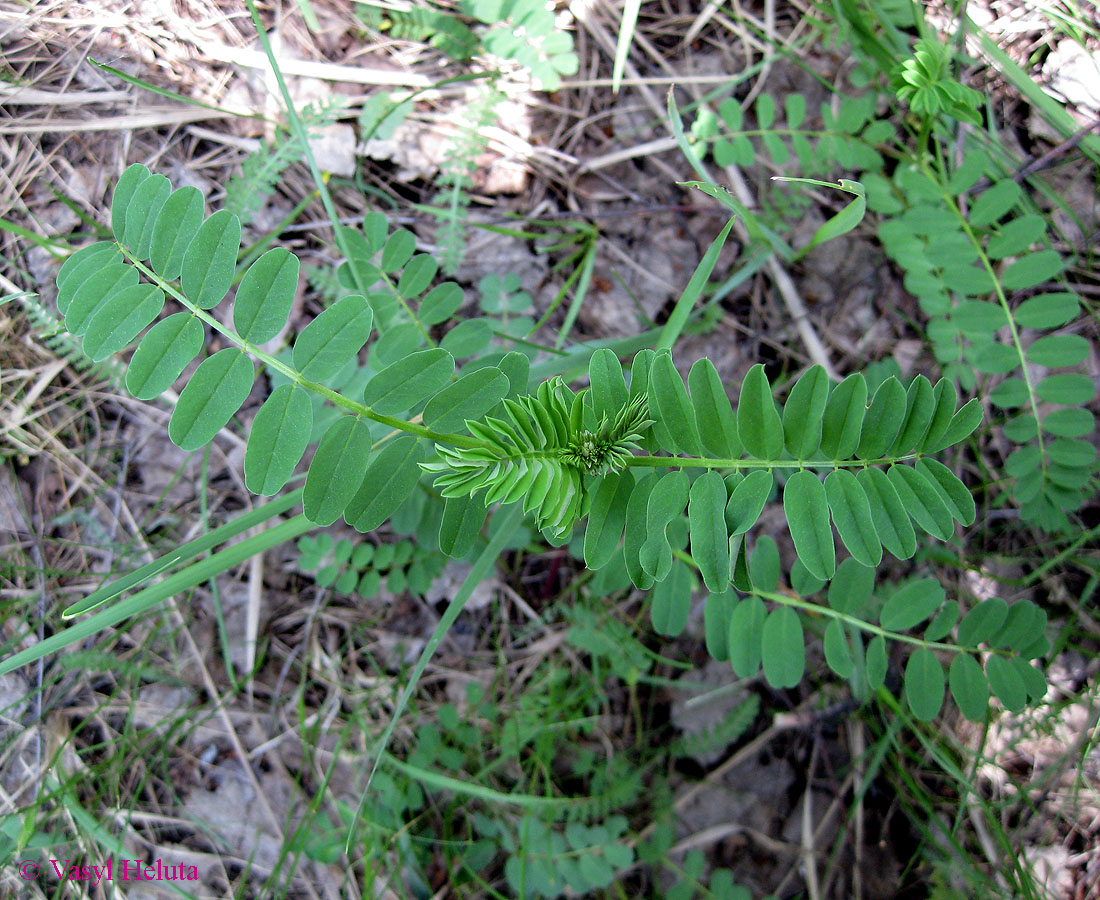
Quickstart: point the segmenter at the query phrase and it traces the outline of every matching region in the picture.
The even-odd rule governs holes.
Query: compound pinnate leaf
[[[921,646],[910,657],[906,667],[904,680],[906,700],[915,717],[921,721],[930,721],[938,714],[943,702],[945,690],[945,681],[943,669],[935,655],[930,649]]]
[[[497,367],[485,367],[465,374],[452,384],[445,387],[429,400],[424,410],[423,421],[426,426],[436,431],[448,433],[460,430],[467,419],[477,420],[494,408],[507,395],[509,388],[509,378]]]
[[[363,346],[369,338],[373,322],[373,312],[363,295],[353,294],[342,298],[326,309],[305,327],[295,340],[293,348],[293,364],[305,379],[316,382],[323,381],[335,375]]]
[[[932,383],[923,375],[917,375],[911,384],[906,394],[906,407],[904,420],[890,452],[893,456],[899,456],[915,449],[922,441],[930,426],[936,407],[936,399]]]
[[[320,440],[308,472],[303,495],[303,510],[308,519],[322,526],[331,525],[341,515],[358,488],[372,448],[371,434],[365,421],[352,416],[343,416],[330,426]]]
[[[114,242],[102,241],[84,247],[72,254],[61,267],[55,279],[58,290],[57,305],[59,314],[65,316],[74,295],[87,279],[103,268],[117,262],[121,263],[123,259]]]
[[[858,445],[863,422],[867,409],[867,382],[862,373],[853,373],[846,378],[832,392],[827,401],[824,414],[820,450],[830,459],[847,459],[853,455]]]
[[[822,366],[814,365],[805,372],[794,385],[784,406],[782,420],[786,448],[795,459],[806,459],[815,455],[820,447],[822,435],[822,418],[828,398],[829,390],[828,376]]]
[[[739,457],[742,450],[738,435],[736,418],[720,377],[712,362],[706,358],[701,358],[692,365],[688,380],[691,400],[703,450],[716,458],[726,459]]]
[[[953,532],[952,516],[940,493],[929,481],[913,468],[907,465],[900,464],[892,467],[887,474],[890,482],[894,487],[904,507],[918,526],[928,533],[941,540],[948,540]]]
[[[705,585],[713,593],[721,593],[728,585],[730,560],[728,536],[725,525],[726,490],[722,477],[716,471],[707,471],[692,482],[689,494],[688,513],[692,558],[698,566]]]
[[[195,450],[209,442],[237,411],[248,397],[254,378],[254,366],[249,357],[236,348],[227,348],[202,361],[182,392],[169,424],[169,437],[183,450]]]
[[[226,295],[233,281],[241,237],[241,225],[238,217],[224,210],[220,210],[209,217],[199,228],[184,254],[181,278],[181,285],[185,296],[201,309],[210,309],[217,305]]]
[[[656,420],[654,429],[663,447],[674,454],[680,452],[697,457],[700,453],[700,446],[694,414],[683,380],[675,368],[669,351],[659,351],[653,359],[649,374],[649,386],[650,408],[653,413],[652,418]]]
[[[298,385],[284,384],[275,389],[258,412],[249,431],[244,462],[245,483],[249,490],[257,494],[268,496],[277,493],[293,473],[307,446],[312,428],[313,414],[309,394]]]
[[[860,438],[856,451],[856,456],[861,459],[873,459],[883,456],[898,434],[905,418],[906,391],[896,377],[890,376],[880,385],[873,398],[863,421]]]
[[[885,473],[876,468],[865,468],[855,476],[867,495],[876,532],[884,548],[898,559],[909,559],[916,551],[916,536],[908,514],[897,491]]]
[[[625,525],[628,506],[634,485],[634,477],[629,471],[608,473],[601,481],[592,499],[584,540],[584,559],[588,568],[594,570],[600,569],[610,561],[618,546]]]
[[[149,400],[158,396],[171,386],[187,366],[201,351],[204,340],[204,330],[201,322],[190,313],[180,312],[168,317],[154,325],[142,339],[129,364],[126,375],[126,385],[131,394],[140,400]]]
[[[782,452],[784,439],[783,424],[772,397],[771,387],[762,364],[755,364],[747,373],[742,384],[737,412],[738,434],[742,445],[747,452],[760,459],[777,459]]]
[[[795,473],[788,479],[783,491],[783,503],[790,531],[798,556],[811,574],[823,580],[831,579],[835,571],[835,549],[830,521],[827,497],[825,488],[814,472],[802,470]]]
[[[843,624],[838,619],[832,619],[826,627],[823,644],[826,661],[830,668],[840,677],[847,678],[853,673],[854,665],[850,648]]]
[[[413,353],[383,369],[368,384],[364,393],[364,402],[376,412],[384,414],[393,414],[405,411],[433,395],[448,384],[455,370],[454,358],[446,351],[439,347]]]
[[[767,614],[765,604],[759,597],[751,596],[740,601],[734,608],[730,617],[727,646],[731,665],[734,671],[739,677],[746,678],[754,676],[760,667],[761,660],[763,629]]]
[[[854,475],[845,468],[829,473],[825,481],[826,494],[833,521],[840,537],[854,559],[866,566],[875,567],[881,562],[882,548],[874,523],[870,503],[864,490]]]
[[[171,185],[168,178],[159,174],[152,174],[139,185],[127,206],[125,224],[125,235],[122,243],[129,247],[137,259],[144,260],[148,258],[156,220],[171,191]]]
[[[165,202],[156,218],[150,249],[150,262],[154,271],[167,280],[173,280],[180,277],[185,253],[202,224],[204,211],[204,199],[202,193],[194,186],[185,186],[174,191]]]
[[[975,722],[984,722],[988,711],[989,689],[985,674],[977,661],[969,653],[958,653],[952,661],[949,671],[949,685],[951,693],[962,714],[968,719]]]
[[[761,634],[761,649],[763,668],[766,679],[771,686],[778,689],[795,687],[801,682],[805,668],[805,648],[803,631],[800,618],[790,607],[782,606],[773,610],[764,622]]]
[[[129,344],[139,333],[153,321],[163,308],[165,294],[157,287],[150,284],[138,284],[111,295],[95,312],[88,323],[83,343],[84,352],[94,361],[98,362],[119,351]]]
[[[730,535],[739,535],[748,531],[757,521],[772,490],[774,479],[770,471],[760,469],[752,472],[737,484],[731,494],[725,510],[725,522]]]
[[[976,516],[976,507],[972,494],[951,470],[935,459],[923,458],[916,462],[916,470],[928,480],[939,491],[941,498],[947,506],[953,518],[965,526],[972,525]]]
[[[141,163],[135,163],[126,169],[116,184],[112,199],[111,214],[112,233],[117,241],[124,242],[127,210],[141,184],[151,177],[151,171]]]
[[[935,579],[925,578],[911,583],[896,591],[884,606],[880,614],[880,624],[887,630],[899,632],[913,627],[931,616],[942,604],[945,598],[945,592],[941,584]]]
[[[87,278],[75,293],[69,306],[65,319],[66,328],[72,333],[80,336],[84,334],[92,318],[107,302],[113,296],[136,285],[138,281],[138,272],[130,266],[115,262],[99,270]]]
[[[1008,711],[1017,711],[1023,708],[1027,702],[1027,690],[1023,679],[1020,674],[1007,659],[998,655],[990,655],[986,660],[986,673],[991,690],[1002,703]]]
[[[274,338],[286,324],[297,288],[299,272],[299,258],[282,248],[273,248],[262,255],[248,268],[238,287],[233,309],[234,326],[241,337],[252,344],[262,344]]]
[[[445,498],[439,534],[440,551],[452,558],[460,559],[468,554],[473,548],[482,526],[487,518],[488,510],[480,498],[471,496]]]
[[[373,456],[363,475],[359,489],[344,509],[344,518],[353,528],[363,533],[373,531],[388,519],[407,498],[421,477],[421,450],[419,441],[411,435],[403,435],[385,443],[382,450]]]
[[[667,577],[655,585],[651,593],[651,618],[655,632],[670,637],[674,637],[680,634],[685,626],[690,612],[692,583],[690,569],[678,559],[671,568]]]

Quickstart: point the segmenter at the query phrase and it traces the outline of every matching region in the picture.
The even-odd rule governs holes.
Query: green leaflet
[[[981,643],[990,639],[999,631],[1007,616],[1008,604],[1001,598],[994,597],[984,600],[966,614],[960,624],[957,632],[959,645],[965,647],[976,647]]]
[[[628,402],[629,395],[622,367],[617,356],[610,349],[602,348],[594,352],[589,362],[590,394],[593,410],[597,421],[605,416],[613,420],[618,411]]]
[[[404,502],[419,480],[421,473],[420,465],[421,451],[418,439],[410,435],[402,435],[387,442],[380,451],[373,456],[362,478],[360,487],[344,509],[344,520],[359,532],[366,533],[378,528]]]
[[[239,285],[233,308],[233,324],[241,338],[253,344],[262,344],[274,338],[287,323],[297,288],[299,273],[299,262],[297,257],[282,248],[273,248],[262,255],[248,268]]]
[[[424,424],[435,431],[449,433],[461,430],[467,419],[478,420],[491,410],[505,397],[509,389],[509,378],[497,367],[485,367],[461,376],[456,382],[445,387],[429,400],[424,410],[423,417]]]
[[[321,382],[333,376],[360,350],[369,338],[373,322],[373,312],[363,295],[353,294],[342,298],[322,312],[298,334],[293,347],[293,364],[307,381]]]
[[[825,487],[828,503],[837,532],[854,559],[866,566],[874,568],[881,562],[882,548],[875,526],[869,499],[856,477],[847,468],[831,472],[825,479]]]
[[[979,663],[968,653],[957,653],[951,663],[948,680],[951,693],[962,714],[968,719],[975,722],[984,722],[988,710],[989,690],[985,675]]]
[[[181,286],[186,297],[201,309],[212,309],[225,297],[233,281],[241,236],[241,225],[238,217],[221,209],[209,217],[201,226],[185,252],[182,265]]]
[[[940,609],[933,618],[931,622],[924,632],[924,639],[928,641],[939,641],[948,635],[958,622],[959,616],[959,603],[954,600],[948,600]]]
[[[761,653],[765,678],[772,687],[778,689],[795,687],[801,682],[805,668],[805,651],[803,631],[800,618],[790,607],[780,606],[772,611],[764,622],[761,635]]]
[[[945,598],[945,592],[941,584],[935,579],[925,578],[906,585],[894,593],[884,606],[879,618],[882,627],[890,631],[898,632],[908,630],[931,616],[942,604]]]
[[[738,483],[731,493],[725,512],[725,521],[730,535],[738,535],[747,532],[757,521],[770,494],[775,480],[770,471],[761,469],[752,472]]]
[[[171,386],[187,366],[201,351],[204,340],[204,330],[201,322],[187,311],[171,315],[154,325],[142,339],[132,357],[126,373],[126,385],[131,394],[142,400],[149,400],[158,396]]]
[[[669,351],[660,351],[654,357],[650,368],[648,388],[652,418],[656,420],[654,429],[662,446],[672,454],[681,453],[691,456],[699,456],[701,451],[694,411],[689,400],[684,382],[675,368]]]
[[[635,484],[634,477],[630,471],[610,473],[603,477],[592,498],[584,540],[584,557],[587,568],[597,570],[609,563],[620,541],[626,521],[627,509]]]
[[[640,560],[641,549],[648,536],[647,527],[647,513],[650,494],[659,480],[656,473],[649,473],[636,483],[628,501],[625,522],[624,558],[627,570],[634,586],[644,591],[653,585],[653,579],[642,567]]]
[[[856,476],[868,499],[876,532],[884,548],[898,559],[909,559],[916,551],[916,536],[908,514],[897,491],[885,473],[875,468],[867,468],[859,471]]]
[[[709,656],[717,661],[726,662],[729,658],[728,642],[731,616],[738,598],[731,587],[720,593],[710,593],[705,603],[704,615],[705,642]]]
[[[434,279],[438,271],[438,263],[432,256],[425,254],[419,254],[411,258],[404,268],[398,281],[398,293],[405,298],[414,298],[427,289]]]
[[[159,174],[150,174],[137,188],[127,206],[125,222],[125,233],[121,243],[129,247],[137,259],[144,260],[149,257],[156,219],[171,192],[171,185],[168,178]]]
[[[415,250],[416,244],[416,238],[410,231],[403,229],[398,229],[390,235],[382,250],[381,265],[382,271],[388,274],[393,273],[400,269],[408,262]]]
[[[936,384],[933,390],[934,409],[931,420],[923,438],[916,447],[918,451],[927,452],[941,441],[947,432],[955,412],[957,401],[957,393],[953,382],[946,378],[941,378]]]
[[[829,382],[823,366],[814,365],[805,372],[794,385],[784,406],[782,420],[785,446],[793,458],[800,460],[811,458],[817,454],[822,438],[822,420],[829,393]]]
[[[947,540],[953,532],[952,518],[949,509],[934,486],[914,468],[901,464],[892,466],[887,475],[888,479],[895,489],[904,507],[915,522],[928,533],[941,540]]]
[[[138,271],[127,265],[118,263],[108,265],[87,277],[73,296],[65,318],[66,328],[75,335],[83,336],[93,316],[115,295],[136,285],[138,281]]]
[[[149,253],[151,265],[155,272],[167,280],[174,280],[180,277],[186,251],[202,224],[205,208],[203,194],[194,186],[186,186],[173,191],[161,208],[156,220]]]
[[[480,499],[472,496],[446,498],[439,534],[440,550],[451,558],[460,559],[466,556],[474,547],[478,536],[488,514],[488,509]]]
[[[827,401],[824,414],[820,446],[822,452],[827,458],[839,460],[851,458],[857,447],[866,410],[867,396],[867,382],[862,373],[852,373],[833,390]]]
[[[727,644],[730,663],[735,673],[742,678],[752,677],[757,673],[761,662],[763,629],[767,613],[764,602],[758,596],[750,596],[740,601],[734,608],[730,618]]]
[[[747,373],[742,384],[737,412],[738,434],[742,445],[748,453],[760,459],[778,459],[783,449],[784,434],[782,422],[774,404],[770,385],[762,364],[755,364]]]
[[[250,358],[237,348],[226,348],[202,361],[182,392],[169,424],[169,435],[172,441],[183,450],[195,450],[212,440],[247,399],[252,387],[254,376],[254,367]]]
[[[875,459],[883,456],[898,434],[904,420],[906,404],[906,392],[902,385],[894,376],[890,376],[880,385],[873,398],[864,419],[859,442],[856,451],[856,456],[861,459]]]
[[[1022,677],[1015,667],[1005,658],[997,655],[990,655],[986,660],[986,673],[991,690],[1009,711],[1017,711],[1023,708],[1027,702],[1027,690]]]
[[[916,463],[916,469],[937,490],[953,518],[965,526],[971,525],[976,517],[976,507],[972,494],[951,470],[935,459],[921,458]]]
[[[691,486],[689,494],[688,513],[692,558],[698,566],[705,585],[713,593],[720,593],[728,587],[730,561],[728,537],[725,522],[726,490],[722,477],[716,471],[707,471],[695,479]]]
[[[668,538],[667,529],[670,522],[683,513],[688,500],[688,476],[682,471],[664,473],[653,487],[648,499],[646,519],[646,539],[639,552],[639,560],[644,571],[659,582],[668,576],[672,563],[672,548]]]
[[[1000,648],[1009,649],[1019,652],[1033,640],[1035,634],[1041,631],[1045,624],[1041,619],[1042,613],[1032,602],[1024,600],[1010,605],[1002,626],[990,640],[991,645]]]
[[[849,615],[862,617],[865,609],[871,598],[874,586],[875,570],[848,558],[842,561],[829,585],[827,600],[830,607],[838,612]]]
[[[906,700],[915,717],[921,721],[931,721],[938,713],[944,700],[945,682],[943,670],[934,653],[925,646],[914,651],[907,664],[904,679]]]
[[[384,414],[393,414],[403,412],[435,394],[448,383],[454,373],[455,363],[450,353],[439,347],[413,353],[382,370],[369,382],[364,393],[364,402],[376,412]]]
[[[835,573],[835,549],[829,515],[829,510],[825,488],[815,473],[801,469],[788,479],[783,491],[783,502],[789,528],[798,556],[811,574],[828,581]]]
[[[464,293],[459,285],[453,282],[446,282],[437,286],[427,293],[422,300],[418,312],[418,318],[425,327],[439,324],[448,320],[458,311],[464,301]]]
[[[742,449],[738,435],[736,418],[717,370],[709,359],[701,358],[692,365],[689,376],[690,397],[703,451],[716,458],[729,459],[740,457]]]
[[[651,618],[655,631],[670,638],[680,634],[685,626],[690,612],[692,581],[690,569],[680,560],[676,560],[667,577],[655,585],[651,592]]]
[[[367,423],[357,417],[344,415],[330,426],[322,437],[309,468],[303,495],[303,511],[310,520],[321,526],[331,525],[341,515],[358,488],[372,448],[372,441]]]
[[[56,278],[56,284],[58,288],[57,306],[59,314],[66,316],[73,297],[86,280],[102,269],[114,263],[121,263],[124,259],[113,242],[102,241],[84,247],[72,254],[61,267]]]
[[[1025,328],[1048,329],[1061,327],[1076,318],[1080,310],[1080,303],[1076,295],[1066,292],[1040,294],[1022,302],[1013,314],[1018,325]]]
[[[752,585],[755,589],[767,593],[777,592],[781,575],[781,564],[777,542],[769,535],[763,535],[758,538],[748,562],[748,567]]]
[[[854,670],[854,665],[848,640],[842,622],[833,618],[826,627],[824,635],[824,651],[827,664],[840,678],[848,678]]]
[[[313,412],[309,394],[298,385],[284,384],[275,389],[258,412],[249,431],[244,463],[246,487],[253,493],[268,496],[277,493],[290,477],[305,451],[312,428]]]
[[[156,318],[164,305],[164,293],[157,287],[150,284],[137,284],[111,295],[98,307],[88,323],[84,337],[83,350],[93,361],[98,362],[123,349],[146,327]]]
[[[890,451],[891,456],[899,456],[911,452],[922,442],[930,426],[936,406],[936,400],[932,385],[924,375],[918,375],[911,384],[906,394],[906,404],[905,415],[901,427]]]
[[[885,641],[881,635],[876,635],[869,641],[866,649],[865,666],[864,671],[868,685],[872,691],[877,691],[884,685],[888,664]]]
[[[981,401],[977,398],[973,398],[954,413],[950,423],[940,440],[934,444],[928,441],[922,450],[926,453],[933,453],[961,442],[973,432],[981,423],[983,416]]]
[[[112,197],[111,214],[112,233],[117,241],[123,242],[125,237],[126,219],[127,210],[138,189],[142,183],[151,177],[151,171],[141,163],[135,163],[128,167],[119,178]]]

